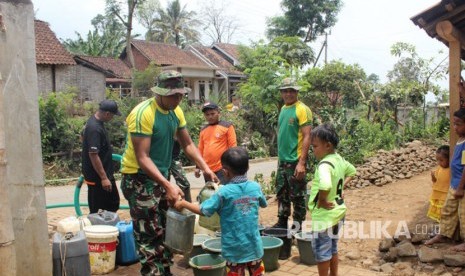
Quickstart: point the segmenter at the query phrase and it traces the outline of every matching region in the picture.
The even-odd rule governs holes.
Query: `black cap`
[[[99,103],[99,108],[100,110],[110,112],[116,115],[121,115],[120,110],[119,112],[117,104],[115,101],[111,100],[104,100]]]
[[[217,109],[219,109],[219,106],[216,104],[212,102],[206,102],[202,107],[201,111],[204,112],[208,110]]]

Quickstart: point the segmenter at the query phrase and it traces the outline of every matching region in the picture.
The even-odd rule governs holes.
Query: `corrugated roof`
[[[39,20],[35,20],[35,28],[36,60],[36,64],[59,65],[75,65],[76,63],[71,55],[60,42],[47,23]]]
[[[459,30],[463,34],[465,34],[465,0],[443,0],[420,13],[410,18],[413,22],[416,25],[423,29],[430,37],[435,38],[442,42],[448,47],[448,42],[439,36],[436,30],[436,26],[439,22],[444,21],[450,21],[455,28]],[[465,59],[465,52],[462,48],[462,59]],[[463,44],[462,47],[465,47]]]
[[[203,56],[210,61],[222,71],[230,75],[244,75],[243,73],[235,68],[234,65],[229,62],[220,55],[214,50],[208,47],[197,45],[195,46],[190,46],[193,48],[197,51]]]
[[[76,57],[93,65],[101,71],[105,71],[106,76],[109,73],[113,75],[112,77],[122,78],[129,79],[131,78],[131,70],[121,59],[109,57],[104,57],[84,56],[80,55]]]
[[[181,65],[202,67],[209,68],[209,66],[189,51],[185,51],[178,48],[176,45],[145,41],[141,40],[133,40],[132,44],[146,56],[150,60],[154,62],[158,65],[164,66],[169,65]]]

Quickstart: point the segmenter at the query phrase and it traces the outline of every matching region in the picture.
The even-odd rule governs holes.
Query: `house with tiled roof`
[[[50,28],[49,24],[43,21],[35,20],[35,35],[36,61],[38,80],[38,90],[40,94],[46,94],[50,92],[64,91],[72,87],[78,88],[79,94],[79,98],[83,101],[88,100],[99,101],[105,98],[105,75],[102,73],[91,68],[80,65],[74,60],[72,55],[67,51]]]
[[[229,44],[223,44],[229,46],[226,48],[229,52],[223,49],[220,51],[215,44],[211,47],[207,47],[199,45],[191,45],[186,48],[209,65],[218,68],[216,72],[216,77],[219,84],[219,91],[227,91],[228,101],[230,101],[232,96],[233,96],[238,88],[238,84],[242,82],[246,79],[246,75],[236,68],[239,63],[238,58],[239,54],[237,50],[237,45]],[[234,54],[229,54],[230,52]]]
[[[176,70],[182,73],[184,77],[185,86],[192,89],[188,96],[190,101],[195,102],[201,102],[209,98],[211,94],[220,95],[228,92],[219,89],[219,81],[217,77],[217,68],[215,64],[209,63],[195,55],[192,51],[179,49],[176,45],[140,40],[132,40],[132,49],[136,70],[145,70],[151,62],[159,66],[164,70]],[[120,57],[126,64],[130,64],[126,53],[124,50]]]
[[[118,58],[108,57],[97,57],[91,56],[77,55],[73,57],[77,63],[81,65],[95,70],[103,73],[105,77],[106,86],[114,91],[119,91],[120,96],[129,95],[131,87],[131,70],[129,66],[122,60]]]
[[[240,64],[239,59],[239,54],[238,45],[234,44],[222,43],[215,43],[210,47],[214,50],[224,58],[230,63],[235,66],[239,65]]]

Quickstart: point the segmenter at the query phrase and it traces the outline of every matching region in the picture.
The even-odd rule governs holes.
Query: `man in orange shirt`
[[[208,124],[203,127],[200,132],[198,149],[210,169],[216,174],[220,181],[220,183],[224,183],[224,177],[221,162],[221,155],[229,148],[237,146],[236,135],[233,124],[230,122],[220,120],[220,113],[218,105],[211,102],[207,102],[201,107]],[[200,178],[200,171],[197,167],[195,171],[195,176]],[[204,174],[205,181],[210,181],[209,177]]]

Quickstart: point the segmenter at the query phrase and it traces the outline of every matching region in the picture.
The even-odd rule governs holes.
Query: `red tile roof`
[[[190,46],[193,48],[210,61],[222,71],[223,71],[228,74],[237,75],[244,75],[241,71],[237,70],[234,66],[214,50],[208,47],[196,45],[197,46]]]
[[[60,42],[47,23],[43,21],[35,20],[35,33],[36,55],[36,64],[61,65],[75,65],[76,63],[69,52],[65,48]]]
[[[102,57],[86,56],[78,55],[77,58],[89,63],[94,66],[101,71],[108,71],[104,74],[106,75],[109,73],[113,75],[112,77],[130,79],[131,77],[131,70],[121,59],[109,57]]]
[[[207,64],[198,58],[192,53],[190,51],[186,51],[179,49],[176,45],[145,41],[141,40],[133,40],[132,44],[146,56],[149,60],[154,62],[158,65],[166,66],[167,65],[181,65],[202,67],[209,68]]]
[[[212,46],[221,50],[236,60],[239,61],[239,56],[238,45],[233,44],[221,43],[216,43]]]

